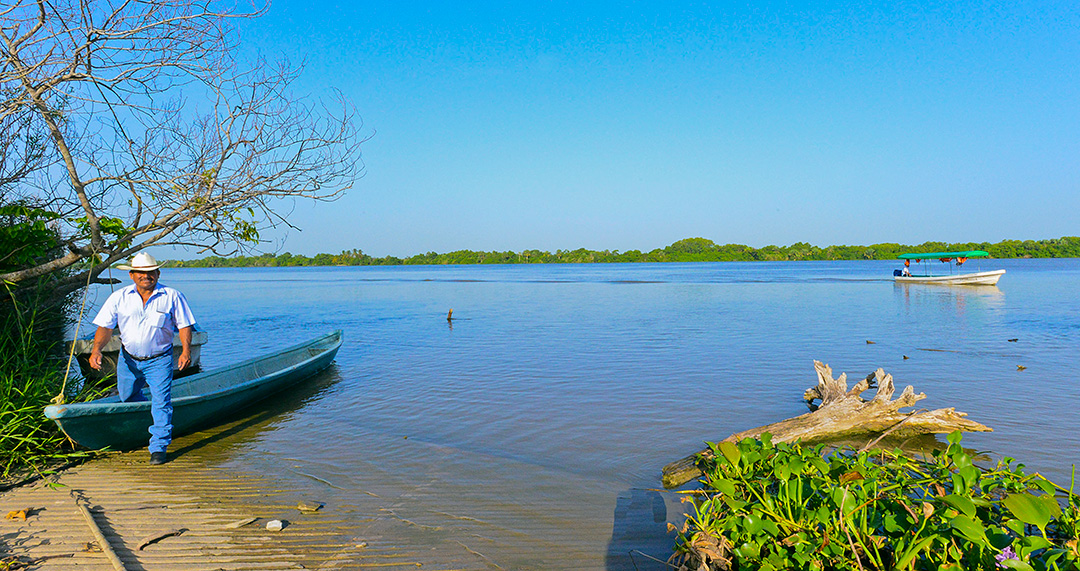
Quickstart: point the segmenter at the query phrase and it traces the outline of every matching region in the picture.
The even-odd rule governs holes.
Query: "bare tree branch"
[[[242,13],[215,1],[169,0],[16,0],[0,9],[0,43],[4,52],[0,72],[0,200],[28,200],[60,215],[60,229],[67,251],[27,267],[1,274],[0,278],[15,284],[79,265],[84,273],[62,277],[57,289],[73,291],[114,263],[150,246],[184,245],[220,254],[243,250],[259,243],[260,232],[272,227],[292,227],[286,216],[295,199],[334,200],[362,176],[360,120],[339,92],[322,101],[298,96],[292,91],[302,69],[287,62],[239,61],[235,19],[262,16],[266,6]]]

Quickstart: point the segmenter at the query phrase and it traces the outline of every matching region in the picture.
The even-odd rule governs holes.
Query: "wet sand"
[[[355,509],[346,515],[329,505],[314,512],[298,510],[298,504],[319,505],[318,498],[306,497],[296,490],[284,489],[263,476],[235,472],[210,465],[202,448],[189,449],[162,466],[148,466],[146,451],[111,454],[0,494],[0,566],[14,562],[12,569],[162,570],[197,569],[229,570],[398,568],[453,569],[487,569],[499,567],[465,549],[437,551],[407,544],[410,523],[375,508],[358,520]],[[121,568],[103,551],[78,505],[81,498]],[[276,519],[285,522],[282,531],[268,531],[265,524]],[[29,508],[26,519],[7,519],[4,515]],[[180,450],[191,437],[173,444]]]

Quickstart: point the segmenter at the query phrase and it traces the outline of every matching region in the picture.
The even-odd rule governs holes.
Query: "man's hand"
[[[101,370],[102,355],[101,351],[95,347],[92,351],[89,357],[89,365],[95,370]]]
[[[191,364],[191,360],[190,351],[184,349],[178,357],[177,362],[177,370],[182,371]]]
[[[95,335],[89,361],[90,366],[95,370],[100,370],[102,362],[102,349],[108,342],[111,338],[113,330],[99,326],[95,332]]]
[[[177,361],[177,370],[182,371],[191,364],[191,354],[190,354],[192,335],[192,327],[188,326],[179,330],[179,336],[181,343],[181,353]]]

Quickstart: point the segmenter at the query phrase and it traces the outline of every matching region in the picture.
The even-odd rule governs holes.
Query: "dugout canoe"
[[[343,333],[339,330],[316,339],[264,356],[255,358],[227,367],[174,380],[172,395],[174,409],[172,433],[176,436],[220,423],[237,411],[273,394],[309,378],[330,365],[341,346]],[[46,406],[44,412],[46,417],[55,421],[64,433],[80,445],[92,449],[110,448],[116,451],[144,447],[149,439],[148,429],[152,424],[149,401],[122,402],[114,395],[90,402]]]

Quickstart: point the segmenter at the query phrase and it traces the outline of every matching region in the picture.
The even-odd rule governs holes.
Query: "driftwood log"
[[[923,393],[915,394],[912,386],[908,385],[897,399],[892,398],[895,390],[892,377],[879,368],[848,390],[845,373],[833,380],[831,367],[815,360],[818,384],[803,393],[811,412],[779,422],[733,434],[723,440],[738,441],[748,437],[757,437],[767,432],[771,434],[773,443],[800,440],[805,444],[887,434],[893,437],[908,437],[925,434],[948,433],[958,430],[966,432],[989,432],[991,428],[965,418],[966,414],[952,408],[903,412],[899,409],[910,407],[927,396]],[[712,456],[711,451],[706,450],[671,463],[663,468],[663,485],[667,488],[677,487],[699,476],[698,461]],[[874,386],[878,387],[876,395],[870,400],[863,399],[860,394]]]

